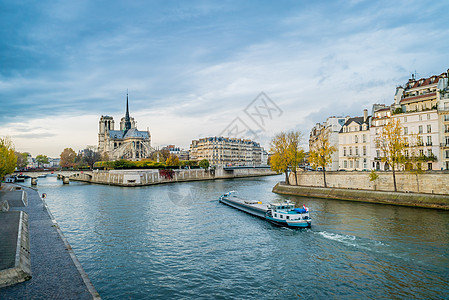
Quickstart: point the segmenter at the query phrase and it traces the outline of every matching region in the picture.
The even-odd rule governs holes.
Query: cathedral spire
[[[131,129],[131,123],[129,113],[128,95],[128,90],[127,92],[126,105],[125,122],[125,126],[124,130],[127,131],[130,129]]]

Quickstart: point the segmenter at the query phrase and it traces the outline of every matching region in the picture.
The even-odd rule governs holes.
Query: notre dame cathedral
[[[153,149],[151,146],[151,136],[149,131],[139,131],[136,127],[134,118],[129,116],[128,93],[127,95],[126,104],[126,110],[125,117],[121,118],[120,125],[120,130],[114,130],[114,119],[110,116],[101,116],[99,123],[98,146],[98,151],[106,158],[110,160],[124,159],[133,160],[138,160],[149,157]]]

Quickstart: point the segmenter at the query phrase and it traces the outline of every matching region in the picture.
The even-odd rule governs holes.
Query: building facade
[[[259,143],[246,139],[219,137],[207,137],[197,140],[193,140],[190,146],[190,159],[199,161],[203,159],[207,159],[211,165],[236,166],[254,166],[262,164],[263,149]]]
[[[330,145],[335,147],[336,151],[331,155],[332,161],[326,168],[326,170],[333,171],[338,170],[339,166],[339,133],[342,127],[345,123],[349,117],[333,117],[328,118],[325,123],[317,123],[312,129],[309,138],[309,150],[312,151],[316,148],[320,138],[323,134],[328,136]]]
[[[101,116],[99,123],[98,146],[98,152],[105,158],[111,160],[123,159],[134,160],[139,160],[143,158],[148,158],[153,150],[151,146],[151,136],[149,130],[145,131],[139,131],[136,127],[134,119],[129,116],[129,112],[128,95],[127,96],[125,117],[122,118],[120,124],[120,130],[114,130],[114,119],[110,116]]]
[[[363,117],[348,118],[342,127],[339,133],[339,170],[366,170],[370,168],[370,117],[368,116],[368,112],[365,108]]]

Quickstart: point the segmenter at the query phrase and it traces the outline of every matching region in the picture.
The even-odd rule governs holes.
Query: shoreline
[[[384,204],[402,206],[448,210],[449,210],[449,195],[418,193],[411,193],[367,190],[342,188],[329,188],[309,186],[295,186],[278,183],[273,187],[272,192],[285,195],[291,195],[296,196],[338,200],[368,203]]]

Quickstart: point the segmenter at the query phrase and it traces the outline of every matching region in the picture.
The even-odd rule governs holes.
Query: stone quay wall
[[[273,192],[286,195],[290,195],[306,197],[343,200],[361,202],[375,203],[406,206],[428,208],[449,210],[449,195],[428,194],[418,193],[411,193],[391,192],[367,190],[361,190],[338,188],[330,188],[303,186],[297,186],[282,184],[278,183],[273,189]]]
[[[218,168],[214,170],[194,169],[185,170],[185,169],[174,170],[172,178],[165,176],[158,171],[160,170],[110,170],[104,171],[98,170],[89,172],[77,173],[70,176],[70,180],[102,184],[124,186],[141,186],[166,183],[206,180],[225,179],[247,177],[275,175],[276,173],[266,168],[245,168],[229,170],[226,170],[222,168]]]
[[[379,178],[374,181],[370,181],[369,176],[370,172],[360,172],[355,171],[351,172],[334,171],[326,172],[326,177],[327,187],[332,188],[365,190],[378,191],[394,191],[392,172],[377,172]],[[407,193],[419,193],[432,194],[449,195],[449,172],[445,171],[433,171],[420,174],[415,174],[408,172],[396,172],[396,177],[397,191]],[[323,176],[322,172],[318,171],[316,172],[297,172],[297,186],[324,187]],[[289,179],[290,185],[296,185],[294,174],[291,173]]]

